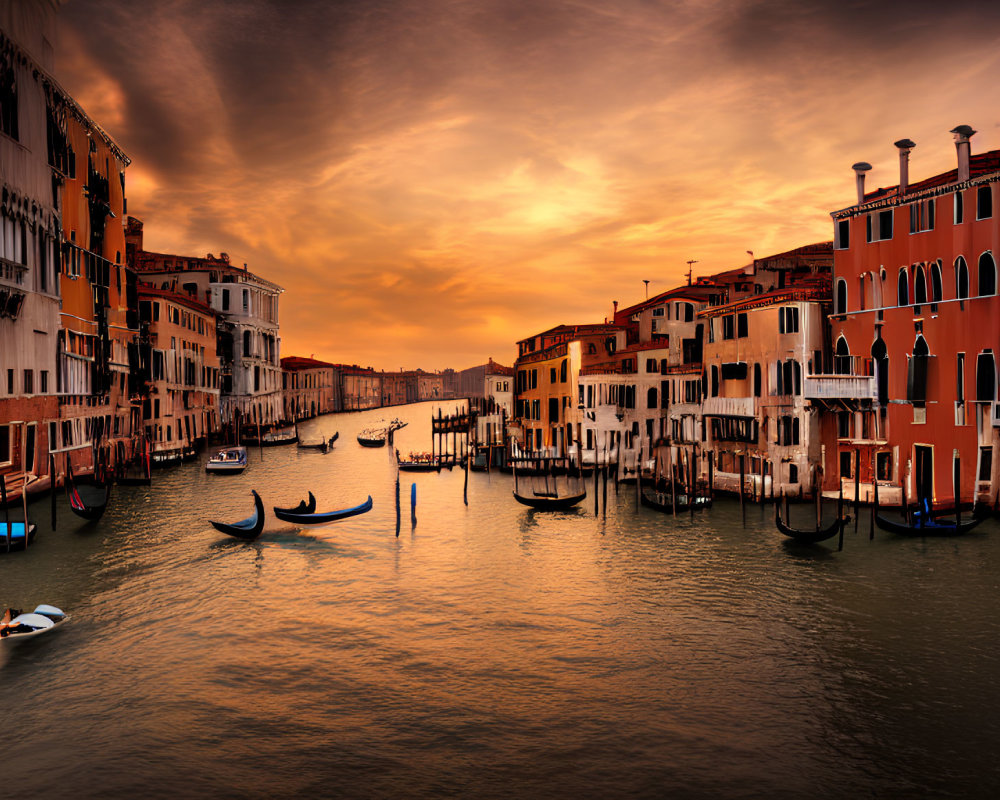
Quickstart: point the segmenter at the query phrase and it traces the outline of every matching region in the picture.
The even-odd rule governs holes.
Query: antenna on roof
[[[645,299],[648,300],[648,286],[651,280],[647,279],[643,279],[643,283],[645,284]]]
[[[699,262],[696,260],[690,260],[686,262],[689,266],[689,270],[687,274],[688,281],[688,285],[691,286],[692,284],[693,264]]]

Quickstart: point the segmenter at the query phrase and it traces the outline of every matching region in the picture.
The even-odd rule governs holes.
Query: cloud
[[[915,178],[950,168],[955,157],[947,130],[965,121],[980,129],[976,150],[997,147],[996,47],[1000,10],[965,3],[777,2],[526,1],[236,2],[73,0],[62,9],[63,41],[57,53],[58,78],[129,152],[129,211],[143,219],[149,249],[194,254],[222,251],[287,288],[281,303],[283,351],[380,366],[438,368],[513,358],[515,340],[556,324],[602,321],[615,298],[625,305],[642,298],[644,278],[659,292],[682,280],[689,258],[706,274],[742,264],[748,249],[763,255],[830,237],[829,211],[852,201],[854,160],[871,161],[874,182],[894,183],[896,138],[916,139],[911,171]]]

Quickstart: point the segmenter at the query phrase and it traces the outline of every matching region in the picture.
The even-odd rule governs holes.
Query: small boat
[[[523,495],[515,491],[513,495],[518,502],[538,510],[563,510],[575,506],[587,497],[585,489],[582,493],[575,495],[559,496],[546,492]]]
[[[0,619],[0,640],[11,643],[32,638],[52,630],[68,620],[70,616],[54,606],[42,604],[36,607],[33,612],[23,613],[15,609],[7,609]]]
[[[259,438],[251,435],[244,437],[244,441],[255,446],[259,445],[266,447],[288,445],[298,442],[298,435],[295,427],[286,427],[271,429],[266,432]]]
[[[333,436],[328,439],[324,439],[319,442],[313,442],[305,443],[300,440],[298,443],[298,447],[302,449],[317,449],[324,453],[328,452],[333,446],[339,437],[339,432],[335,432]]]
[[[25,522],[10,522],[9,524],[3,520],[0,524],[0,553],[10,550],[20,550],[25,549]],[[27,543],[30,544],[34,542],[36,532],[36,528],[35,524],[28,522]]]
[[[236,474],[242,473],[247,468],[247,452],[244,446],[232,446],[219,451],[209,458],[206,464],[206,472]]]
[[[897,522],[886,518],[876,512],[875,518],[877,526],[883,530],[905,536],[952,536],[965,534],[973,529],[981,522],[984,517],[976,517],[958,524],[956,519],[934,517],[920,512],[915,512],[913,516],[913,523]]]
[[[440,456],[436,456],[426,453],[410,453],[406,460],[401,459],[399,451],[397,449],[396,454],[398,468],[402,471],[419,472],[425,472],[440,471],[443,465],[451,469],[451,463],[443,464]]]
[[[360,432],[357,437],[357,441],[361,446],[371,448],[377,448],[385,446],[387,438],[387,433],[385,429],[368,428]]]
[[[651,487],[643,487],[640,497],[642,505],[664,513],[671,514],[676,510],[677,513],[686,513],[692,510],[701,510],[711,507],[713,501],[707,496],[696,496],[689,502],[687,494],[678,494],[675,504],[670,493],[657,491]]]
[[[373,505],[370,494],[365,502],[355,507],[330,512],[318,513],[299,513],[282,509],[275,507],[273,510],[276,517],[283,521],[299,525],[323,525],[370,511]]]
[[[311,491],[308,494],[308,501],[300,501],[298,505],[292,508],[282,508],[274,507],[274,512],[284,514],[310,514],[314,512],[316,507],[316,501]]]
[[[78,516],[90,522],[96,522],[102,517],[107,507],[110,496],[111,486],[110,476],[106,476],[102,485],[78,487],[74,479],[71,465],[67,464],[67,472],[65,488],[69,499],[70,509]]]
[[[788,525],[782,520],[780,510],[776,506],[775,520],[776,526],[781,533],[799,543],[810,544],[821,542],[831,538],[839,534],[842,528],[850,522],[851,517],[847,516],[834,520],[828,527],[811,530],[805,530],[793,528]]]
[[[247,540],[256,539],[262,531],[265,519],[265,512],[262,501],[258,494],[252,490],[254,501],[254,513],[246,519],[232,524],[218,522],[210,520],[211,524],[219,531],[235,537]]]

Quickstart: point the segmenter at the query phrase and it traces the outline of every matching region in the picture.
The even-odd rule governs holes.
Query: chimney
[[[856,175],[857,197],[857,202],[860,206],[864,201],[864,195],[865,173],[873,168],[870,163],[864,162],[858,162],[851,166]]]
[[[967,125],[960,125],[950,131],[953,134],[957,152],[957,182],[962,182],[968,180],[970,176],[970,138],[977,132]]]
[[[613,318],[617,313],[618,305],[618,301],[614,299],[613,304]]]
[[[915,144],[911,139],[902,139],[893,143],[899,150],[899,160],[900,169],[899,188],[899,196],[905,195],[908,189],[908,168],[909,154]]]

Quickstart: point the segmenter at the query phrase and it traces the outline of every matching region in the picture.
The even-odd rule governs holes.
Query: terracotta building
[[[975,132],[966,124],[953,129],[957,168],[912,183],[909,179],[909,159],[915,144],[906,138],[895,143],[899,156],[898,184],[866,193],[864,186],[869,163],[855,163],[857,203],[832,213],[835,234],[832,375],[817,376],[818,394],[841,408],[826,429],[826,487],[833,490],[840,480],[852,484],[857,462],[862,493],[867,497],[876,478],[881,501],[897,502],[905,491],[908,500],[926,499],[936,505],[952,505],[954,461],[960,459],[960,500],[997,500],[997,353],[1000,348],[1000,301],[997,294],[997,253],[1000,246],[1000,150],[971,155],[971,139]]]
[[[219,402],[220,366],[216,349],[216,314],[209,306],[187,295],[142,284],[139,288],[139,309],[140,329],[137,364],[142,398],[142,423],[144,431],[151,444],[153,462],[159,464],[174,462],[190,456],[220,427]]]
[[[340,395],[340,371],[333,364],[311,358],[292,356],[281,358],[284,420],[294,422],[342,410],[342,403]]]

